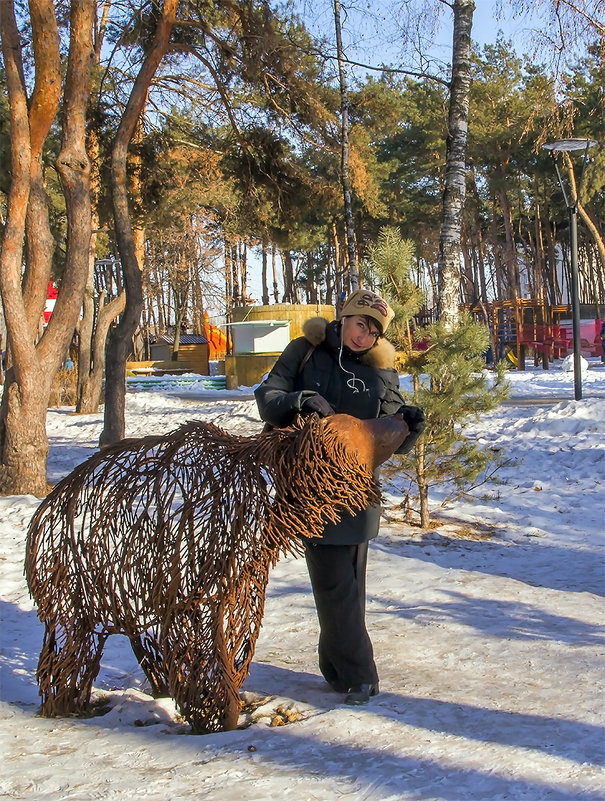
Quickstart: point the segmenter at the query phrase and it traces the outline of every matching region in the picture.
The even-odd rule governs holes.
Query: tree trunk
[[[46,415],[50,390],[50,383],[43,384],[40,380],[13,380],[9,369],[1,406],[4,429],[2,463],[0,470],[0,490],[3,494],[17,495],[32,494],[38,497],[44,497],[48,491],[46,476],[46,461],[49,449],[46,431]]]
[[[513,297],[521,297],[522,293],[521,290],[517,252],[517,247],[515,239],[512,221],[512,216],[507,191],[502,188],[498,192],[505,233],[505,239],[504,258],[508,277],[509,289]]]
[[[56,114],[61,94],[61,81],[59,71],[59,46],[57,26],[52,2],[43,1],[29,3],[32,27],[36,80],[30,103],[31,174],[25,233],[26,243],[26,262],[23,280],[23,294],[28,322],[32,332],[37,329],[45,304],[55,245],[50,226],[48,198],[44,186],[42,158],[42,148]]]
[[[196,269],[192,276],[192,326],[194,334],[204,335],[206,330],[205,324],[204,313],[205,307],[204,294],[201,287],[200,272]],[[145,319],[145,314],[143,314],[143,322]]]
[[[276,260],[276,247],[274,244],[272,247],[272,265],[273,287],[273,292],[274,302],[277,304],[279,301],[279,287],[277,279]]]
[[[265,240],[263,240],[262,245],[262,297],[261,301],[262,305],[269,305],[269,295],[267,277],[268,260],[267,257],[267,244]]]
[[[98,219],[95,208],[92,212],[93,231],[89,251],[89,269],[87,282],[83,299],[82,314],[78,328],[78,349],[77,372],[76,413],[89,413],[90,402],[83,405],[82,400],[84,395],[90,395],[86,386],[93,366],[92,347],[93,334],[95,319],[94,296],[95,292],[94,279],[96,231],[98,227]],[[99,408],[97,403],[95,408]]]
[[[550,209],[546,200],[540,207],[540,228],[543,233],[545,241],[544,251],[545,253],[545,263],[544,267],[545,275],[545,282],[549,292],[547,302],[551,305],[558,305],[562,302],[557,270],[557,259],[555,238],[553,229],[550,223]]]
[[[428,528],[430,523],[429,494],[429,485],[426,477],[425,468],[424,443],[420,441],[415,445],[416,459],[416,479],[419,492],[420,512],[420,523],[422,528]]]
[[[32,331],[36,330],[45,306],[49,281],[51,276],[52,262],[55,246],[50,224],[48,197],[44,185],[42,161],[42,154],[40,153],[32,160],[30,180],[30,189],[25,229],[26,253],[26,267],[23,278],[23,295],[28,324]]]
[[[21,45],[12,3],[0,3],[0,26],[10,113],[11,179],[7,203],[7,212],[0,258],[0,286],[8,335],[9,361],[16,361],[16,369],[10,377],[17,381],[23,372],[27,375],[37,367],[33,339],[25,310],[21,287],[21,269],[26,221],[30,189],[30,173],[32,162],[32,150],[28,114],[28,105],[21,56]],[[6,421],[3,414],[2,446],[4,441]],[[58,47],[55,60],[58,67]],[[7,385],[11,381],[7,374]]]
[[[111,174],[112,199],[116,237],[124,278],[126,301],[124,312],[118,325],[112,330],[107,350],[104,425],[100,438],[100,446],[106,446],[122,439],[125,433],[125,364],[132,345],[132,338],[140,320],[143,299],[141,270],[138,263],[128,201],[127,170],[128,147],[145,104],[149,87],[162,58],[167,50],[171,31],[174,24],[178,0],[164,0],[153,41],[134,84],[117,132],[112,151]]]
[[[232,307],[242,306],[241,299],[239,277],[238,257],[237,250],[237,244],[229,244],[229,260],[231,268],[232,305]]]
[[[175,289],[173,292],[174,296],[175,316],[173,347],[171,359],[174,361],[178,361],[179,356],[181,332],[184,318],[186,313],[187,296],[188,292],[180,292]]]
[[[333,257],[332,255],[334,251],[331,234],[331,226],[328,224],[326,232],[326,243],[327,247],[326,252],[326,263],[325,278],[326,292],[325,301],[326,305],[333,305],[334,281],[332,271]]]
[[[352,194],[349,165],[349,106],[348,93],[344,65],[344,57],[341,30],[341,15],[340,0],[334,0],[334,11],[341,104],[341,182],[343,195],[345,226],[350,286],[353,291],[359,288],[359,276],[357,268],[356,251],[356,243],[352,202]]]
[[[240,273],[241,299],[241,305],[243,306],[247,305],[248,296],[247,281],[247,246],[244,241],[240,240],[238,249],[239,253],[238,261]]]
[[[224,259],[225,281],[225,302],[227,315],[231,314],[234,305],[233,300],[232,266],[231,265],[231,248],[226,238],[224,244]]]
[[[101,189],[100,166],[101,158],[98,132],[95,126],[91,125],[88,132],[88,148],[91,165],[91,175],[90,182],[92,217],[92,230],[89,253],[89,273],[83,300],[82,317],[79,324],[76,403],[76,413],[97,413],[101,398],[101,382],[97,380],[93,352],[97,349],[95,327],[95,267],[97,232],[99,228],[99,215],[98,206]],[[111,0],[103,0],[100,23],[94,32],[94,68],[98,70]],[[105,362],[103,342],[102,362],[100,368],[102,374]]]
[[[92,351],[87,373],[79,389],[76,411],[82,414],[92,414],[97,412],[101,401],[102,382],[105,364],[105,347],[108,331],[112,321],[123,311],[125,304],[125,295],[124,290],[108,303],[104,304],[105,292],[100,293],[97,319],[92,338]]]
[[[564,160],[570,184],[571,192],[570,202],[577,205],[578,212],[589,231],[594,241],[602,263],[602,269],[605,270],[605,243],[600,231],[596,223],[589,215],[586,209],[578,196],[578,189],[572,160],[568,153],[564,152]]]
[[[85,147],[85,120],[89,94],[94,6],[92,0],[73,1],[70,10],[70,42],[64,91],[62,148],[57,161],[67,211],[67,244],[63,275],[52,317],[41,338],[37,342],[40,316],[46,296],[52,250],[47,219],[45,190],[43,185],[40,154],[57,111],[61,94],[59,39],[53,3],[46,0],[29,0],[32,29],[32,50],[35,67],[35,83],[31,99],[28,103],[13,2],[0,2],[0,25],[11,120],[11,180],[0,267],[0,287],[4,305],[11,365],[0,411],[0,493],[46,495],[46,461],[48,450],[46,431],[46,413],[53,377],[65,356],[76,325],[86,282],[90,218],[89,164]],[[26,263],[23,286],[21,276],[24,238]]]
[[[471,72],[471,41],[472,19],[475,6],[473,0],[454,0],[453,49],[446,158],[445,186],[443,199],[438,266],[439,270],[439,316],[450,329],[455,326],[459,317],[460,254],[460,243],[462,219],[466,188],[466,153]]]
[[[294,271],[292,255],[289,250],[281,251],[284,267],[284,294],[283,298],[285,303],[294,303]]]
[[[548,306],[549,298],[552,294],[547,284],[548,278],[548,272],[546,267],[545,248],[541,222],[541,199],[539,193],[539,188],[537,180],[534,184],[534,226],[535,252],[536,282],[541,288],[544,301]]]

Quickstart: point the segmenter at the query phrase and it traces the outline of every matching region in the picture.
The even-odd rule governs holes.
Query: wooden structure
[[[496,348],[495,358],[499,360],[508,356],[519,370],[525,369],[525,360],[529,352],[533,355],[535,365],[541,363],[546,370],[552,361],[564,357],[573,351],[573,332],[571,305],[548,307],[539,299],[518,298],[513,300],[497,301],[483,306],[466,307],[475,317],[483,319],[487,310],[492,331],[492,347]],[[601,354],[601,346],[598,334],[601,323],[596,306],[582,305],[580,309],[583,318],[581,324],[581,338],[582,356],[597,356]]]
[[[251,306],[235,308],[232,313],[232,322],[237,326],[247,322],[252,324],[270,321],[289,322],[289,341],[302,335],[305,321],[314,317],[324,317],[329,320],[334,320],[335,310],[333,306],[317,304],[276,304],[264,306]],[[225,366],[228,387],[233,388],[240,385],[251,386],[260,383],[264,375],[270,371],[283,349],[283,345],[288,343],[282,343],[278,349],[258,350],[251,352],[234,352],[226,357]]]
[[[174,350],[174,337],[170,335],[163,335],[150,345],[152,359],[144,361],[130,361],[126,363],[127,375],[181,375],[185,373],[194,373],[204,376],[208,376],[210,372],[209,363],[210,350],[208,341],[205,335],[181,334],[179,348],[175,355]]]

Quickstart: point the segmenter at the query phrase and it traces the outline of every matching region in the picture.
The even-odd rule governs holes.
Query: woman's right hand
[[[324,397],[318,394],[316,394],[304,400],[301,409],[301,413],[304,414],[317,413],[322,418],[330,416],[335,414],[335,411]]]

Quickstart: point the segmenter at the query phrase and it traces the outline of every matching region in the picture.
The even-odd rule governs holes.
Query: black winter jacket
[[[323,396],[337,413],[345,413],[361,419],[371,419],[395,414],[404,402],[399,390],[398,374],[394,367],[395,350],[389,341],[381,337],[370,350],[362,354],[356,354],[344,347],[339,364],[340,342],[340,325],[336,320],[329,323],[321,317],[307,321],[304,327],[304,336],[290,342],[263,383],[254,392],[262,420],[276,427],[283,427],[292,423],[305,400],[315,394]],[[318,544],[359,544],[377,536],[380,522],[380,506],[367,508],[354,515],[344,514],[338,524],[328,524],[320,540],[312,540]],[[304,362],[312,346],[314,349]]]

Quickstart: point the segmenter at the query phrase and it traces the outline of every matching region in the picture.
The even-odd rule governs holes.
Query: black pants
[[[378,676],[373,656],[373,649],[365,624],[365,583],[368,543],[357,545],[329,545],[306,543],[305,554],[320,625],[319,650],[319,667],[326,680],[339,692],[346,692],[350,686],[364,683],[377,684]]]

